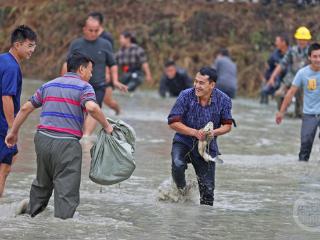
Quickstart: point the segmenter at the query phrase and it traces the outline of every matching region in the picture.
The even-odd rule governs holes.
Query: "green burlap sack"
[[[91,163],[89,177],[93,182],[104,185],[110,185],[118,183],[127,179],[131,176],[135,168],[135,163],[133,154],[135,150],[135,140],[136,138],[135,133],[132,127],[124,122],[120,120],[116,121],[108,118],[108,121],[112,124],[114,129],[112,135],[107,134],[103,129],[100,130],[97,141],[93,146],[90,151],[92,160],[91,159]]]

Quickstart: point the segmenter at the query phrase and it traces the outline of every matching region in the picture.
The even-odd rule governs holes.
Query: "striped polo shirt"
[[[29,100],[35,108],[42,107],[40,118],[40,123],[38,126],[38,130],[46,132],[52,133],[56,136],[71,136],[81,138],[83,133],[82,132],[83,125],[86,112],[85,107],[85,103],[88,101],[92,101],[96,102],[95,92],[90,84],[80,78],[77,74],[68,72],[63,76],[48,82],[41,86]]]

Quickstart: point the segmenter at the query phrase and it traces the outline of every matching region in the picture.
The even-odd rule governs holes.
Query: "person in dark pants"
[[[315,136],[318,128],[320,128],[320,43],[314,43],[309,46],[308,52],[308,58],[311,63],[307,66],[299,70],[296,75],[293,81],[292,85],[287,93],[279,111],[276,115],[276,123],[279,124],[282,122],[283,117],[286,110],[299,88],[302,88],[303,92],[303,111],[301,131],[301,142],[299,156],[299,161],[308,161],[310,157],[311,152]]]
[[[37,34],[32,29],[25,25],[21,25],[14,29],[11,35],[11,46],[9,52],[0,54],[0,89],[1,93],[0,102],[0,198],[2,195],[4,190],[6,179],[11,171],[11,167],[17,156],[18,150],[17,145],[9,149],[5,143],[5,137],[8,131],[12,126],[14,119],[20,108],[20,100],[22,88],[22,75],[20,65],[22,61],[30,58],[36,47]]]
[[[136,40],[133,34],[129,31],[125,31],[121,33],[119,40],[121,48],[119,50],[116,54],[116,60],[121,72],[120,81],[128,87],[128,91],[131,92],[135,90],[139,86],[143,83],[145,77],[147,82],[152,85],[153,81],[150,70],[145,51],[143,48],[136,44]]]
[[[159,92],[159,93],[161,97],[165,97],[167,92],[168,92],[171,97],[177,97],[180,93],[181,91],[186,89],[192,87],[192,80],[188,75],[186,70],[181,68],[177,67],[174,61],[170,60],[165,63],[164,67],[165,67],[164,73],[160,81]]]
[[[276,78],[275,83],[274,85],[267,84],[267,82],[271,76],[274,70],[288,50],[289,46],[289,40],[287,36],[283,34],[284,35],[280,35],[276,36],[275,40],[275,44],[276,48],[270,56],[267,62],[268,63],[268,67],[266,71],[264,76],[265,80],[266,81],[261,90],[261,96],[260,103],[263,104],[268,104],[269,100],[269,95],[274,95],[275,91],[279,88],[282,81],[286,73],[286,72],[285,68]]]
[[[107,133],[111,134],[113,129],[105,117],[96,101],[95,93],[92,87],[88,82],[90,78],[94,63],[90,58],[80,54],[72,54],[67,60],[67,68],[68,72],[64,75],[46,83],[37,90],[34,95],[30,97],[29,101],[23,105],[16,118],[11,129],[6,137],[5,141],[8,147],[12,147],[16,144],[19,130],[21,126],[30,114],[37,108],[41,107],[40,122],[34,139],[37,158],[37,172],[36,177],[32,184],[30,192],[30,200],[27,209],[21,209],[21,213],[26,212],[34,217],[45,209],[54,190],[54,216],[63,219],[72,218],[76,209],[79,204],[79,191],[81,175],[82,151],[79,140],[82,136],[82,130],[86,111],[95,119],[99,122]]]
[[[172,150],[172,177],[177,187],[182,194],[186,193],[187,189],[185,177],[185,172],[188,163],[192,163],[196,173],[198,181],[200,194],[200,204],[213,205],[214,198],[215,168],[215,162],[210,161],[208,162],[203,159],[198,152],[197,144],[199,140],[204,140],[207,136],[213,139],[209,146],[209,154],[214,159],[218,154],[218,148],[216,140],[217,136],[228,133],[231,129],[233,122],[231,112],[232,105],[231,100],[226,94],[215,88],[215,84],[217,80],[217,75],[216,70],[209,67],[203,67],[196,75],[194,84],[194,88],[187,89],[181,92],[168,117],[168,123],[171,128],[176,131],[173,139]],[[210,121],[214,123],[214,130],[207,133],[202,130]]]

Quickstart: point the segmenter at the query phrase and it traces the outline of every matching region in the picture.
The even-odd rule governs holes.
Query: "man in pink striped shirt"
[[[95,93],[92,87],[88,82],[92,74],[91,74],[94,63],[91,59],[81,54],[73,54],[68,58],[67,63],[68,72],[64,76],[57,78],[42,85],[22,108],[17,115],[12,128],[5,140],[8,147],[16,145],[19,129],[30,113],[37,108],[42,107],[37,133],[35,135],[35,147],[37,155],[37,175],[31,186],[29,205],[22,211],[28,213],[33,217],[45,209],[51,196],[54,189],[54,216],[64,219],[73,217],[75,211],[79,203],[79,192],[81,173],[82,151],[79,140],[82,136],[82,130],[86,111],[102,125],[106,132],[110,134],[114,130],[106,119],[96,101]]]

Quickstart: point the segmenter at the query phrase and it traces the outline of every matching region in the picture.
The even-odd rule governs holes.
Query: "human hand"
[[[284,114],[281,112],[277,112],[276,115],[276,122],[277,124],[281,124],[282,120],[283,120]]]
[[[10,130],[5,139],[5,142],[8,148],[11,148],[15,146],[13,145],[16,145],[18,138],[18,134],[13,134]]]
[[[199,140],[202,141],[206,139],[207,133],[202,130],[196,130],[195,128],[194,137],[195,137]]]
[[[105,128],[104,129],[105,132],[109,134],[111,134],[113,132],[113,128],[111,124],[107,124],[109,125]]]
[[[121,91],[121,92],[126,93],[128,92],[128,87],[125,85],[119,82],[115,82],[117,83],[114,83],[114,87]]]

